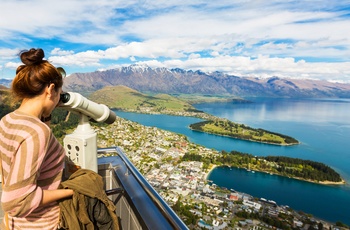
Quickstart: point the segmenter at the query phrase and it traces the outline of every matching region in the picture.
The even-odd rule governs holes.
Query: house
[[[261,204],[251,201],[247,200],[243,200],[243,204],[247,206],[255,209],[256,210],[260,210],[261,206]]]

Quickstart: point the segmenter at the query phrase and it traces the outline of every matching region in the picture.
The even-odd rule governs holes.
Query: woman
[[[0,122],[0,147],[3,181],[3,190],[1,200],[3,210],[8,214],[8,221],[2,224],[2,229],[57,229],[59,221],[59,207],[56,201],[60,199],[72,196],[74,190],[66,189],[57,189],[61,181],[65,151],[54,136],[47,123],[51,117],[51,113],[59,102],[63,81],[62,76],[58,70],[44,58],[44,51],[40,49],[31,49],[20,54],[21,61],[25,64],[17,68],[16,75],[12,83],[12,92],[21,102],[19,108],[3,117]]]

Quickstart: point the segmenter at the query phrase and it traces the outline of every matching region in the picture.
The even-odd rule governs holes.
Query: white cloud
[[[54,48],[50,53],[51,55],[55,55],[64,56],[74,54],[74,51],[70,50],[69,51],[65,50],[63,50],[60,48]]]
[[[7,63],[6,63],[4,67],[11,69],[18,69],[16,68],[22,64],[23,63],[17,62],[9,62]]]
[[[21,50],[16,49],[2,48],[0,48],[0,60],[9,60],[17,58],[20,51]]]
[[[201,57],[201,55],[196,53],[193,53],[189,55],[189,59],[197,59]]]
[[[144,61],[136,63],[137,64],[144,64],[152,68],[161,68],[166,66],[161,62],[160,62],[157,60],[150,60],[148,61]]]
[[[248,57],[243,57],[219,56],[221,57],[191,59],[183,61],[179,60],[172,60],[164,62],[164,65],[169,68],[174,68],[176,67],[197,70],[201,70],[205,72],[222,71],[233,75],[245,77],[270,77],[275,76],[293,78],[300,78],[302,79],[307,78],[327,80],[328,79],[333,79],[333,81],[344,82],[350,83],[350,62],[338,63],[307,63],[304,61],[296,61],[292,58],[273,58],[266,56],[260,56],[256,59],[252,59]]]
[[[100,62],[101,56],[100,52],[90,51],[86,51],[86,52],[68,55],[60,56],[51,56],[49,59],[50,63],[51,61],[54,65],[65,66],[76,66],[85,67],[96,66],[98,67],[102,65]]]
[[[292,0],[280,1],[241,0],[235,1],[225,0],[213,2],[202,0],[180,1],[172,0],[153,1],[121,0],[84,0],[62,0],[58,2],[42,0],[24,1],[15,0],[2,2],[0,9],[0,65],[3,69],[10,68],[18,59],[17,54],[22,48],[43,47],[47,57],[53,64],[81,70],[95,68],[102,69],[138,62],[146,63],[150,66],[158,66],[177,67],[187,69],[201,69],[205,71],[222,71],[243,76],[268,76],[275,75],[299,78],[305,76],[315,78],[333,80],[335,79],[350,82],[349,64],[350,60],[350,30],[349,1],[296,1]]]

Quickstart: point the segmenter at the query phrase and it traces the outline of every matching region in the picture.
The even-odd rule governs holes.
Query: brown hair
[[[11,89],[13,93],[17,99],[21,100],[25,98],[32,98],[42,93],[45,87],[49,86],[51,83],[55,85],[55,90],[58,91],[58,89],[62,87],[63,83],[63,77],[59,71],[51,64],[47,60],[43,60],[45,55],[42,49],[33,49],[23,51],[19,54],[22,61],[24,65],[19,66],[16,71],[16,75],[12,83]]]

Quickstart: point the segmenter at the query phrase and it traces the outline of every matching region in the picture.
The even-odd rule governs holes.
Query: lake
[[[147,126],[154,126],[159,128],[186,135],[190,141],[213,149],[230,151],[234,150],[259,156],[280,155],[317,161],[327,164],[337,171],[347,181],[347,185],[333,186],[325,186],[258,172],[253,173],[240,169],[217,168],[209,175],[209,179],[219,186],[230,188],[256,196],[276,201],[280,205],[287,205],[296,210],[300,210],[326,220],[334,222],[339,221],[350,225],[350,127],[350,99],[282,99],[260,98],[247,98],[251,103],[232,102],[226,103],[204,103],[195,105],[196,108],[216,116],[226,118],[234,122],[245,124],[255,128],[260,128],[294,137],[302,143],[295,146],[277,146],[240,140],[193,131],[188,128],[189,124],[201,121],[197,118],[162,115],[149,115],[116,111],[117,115]]]

